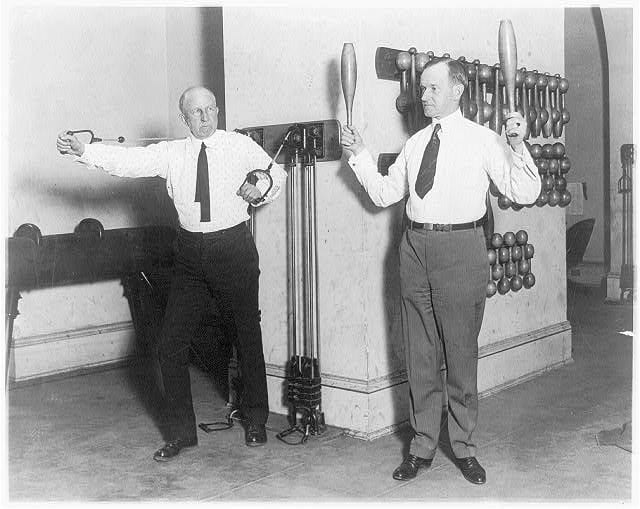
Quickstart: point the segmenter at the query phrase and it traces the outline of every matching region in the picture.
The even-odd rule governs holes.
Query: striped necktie
[[[439,140],[438,133],[441,127],[439,123],[434,125],[432,135],[425,149],[421,164],[415,184],[415,190],[418,196],[422,199],[432,187],[434,181],[439,145]]]

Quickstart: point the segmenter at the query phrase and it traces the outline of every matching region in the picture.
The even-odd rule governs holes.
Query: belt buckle
[[[451,224],[434,224],[433,227],[434,231],[446,232],[450,232],[451,230]]]

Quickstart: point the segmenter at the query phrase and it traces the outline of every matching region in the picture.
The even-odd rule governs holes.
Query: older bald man
[[[267,440],[265,428],[269,410],[258,301],[259,263],[255,244],[245,222],[249,219],[247,204],[262,198],[261,205],[277,198],[287,174],[275,164],[270,171],[275,184],[264,198],[259,189],[244,181],[248,171],[268,166],[271,157],[247,136],[218,129],[218,110],[215,95],[205,87],[195,86],[184,91],[179,100],[180,117],[191,132],[187,138],[162,142],[144,147],[125,147],[83,143],[65,131],[58,135],[57,146],[60,153],[73,155],[80,162],[120,177],[160,177],[166,180],[166,188],[177,210],[180,227],[178,234],[174,271],[159,341],[159,357],[165,392],[163,419],[168,435],[166,444],[153,454],[156,461],[166,461],[175,457],[182,449],[197,445],[197,432],[191,392],[188,350],[212,296],[218,305],[227,339],[236,346],[244,387],[241,399],[241,410],[245,417],[245,441],[248,446],[262,446]]]

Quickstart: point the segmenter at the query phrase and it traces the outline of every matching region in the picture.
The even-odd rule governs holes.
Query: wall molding
[[[78,329],[14,338],[11,347],[13,354],[12,364],[13,370],[9,377],[13,387],[25,382],[39,381],[95,371],[123,365],[136,356],[134,345],[127,349],[125,354],[103,358],[98,361],[87,362],[69,367],[56,368],[24,376],[16,376],[15,359],[24,349],[31,348],[35,349],[51,343],[65,343],[72,344],[91,338],[91,342],[97,340],[93,336],[109,336],[131,341],[131,336],[136,336],[132,321],[123,321],[103,325],[86,327]],[[369,380],[341,376],[322,372],[322,386],[365,394],[372,394],[407,382],[406,369],[401,369],[392,373]],[[567,320],[532,331],[507,338],[479,348],[479,359],[494,355],[571,330],[571,325]],[[492,394],[537,376],[542,372],[537,371],[491,389],[487,392]],[[279,365],[267,363],[267,376],[286,379],[285,368]],[[573,362],[569,360],[547,367],[543,371]]]
[[[135,332],[132,320],[130,320],[95,326],[89,326],[71,330],[61,331],[56,331],[43,334],[12,338],[12,348],[17,349],[48,343],[83,338],[95,335],[109,334],[115,332],[130,331]]]
[[[109,369],[125,365],[136,357],[136,339],[133,321],[121,321],[97,326],[89,326],[76,329],[21,337],[14,337],[8,351],[10,356],[9,375],[9,384],[11,388],[43,381],[64,378],[71,376]]]
[[[516,379],[480,392],[477,398],[481,399],[485,398],[538,377],[549,371],[554,370],[573,363],[573,359],[568,359],[524,375]],[[342,430],[345,435],[362,440],[368,441],[372,441],[387,435],[394,434],[400,430],[410,426],[410,420],[406,419],[402,421],[374,431],[364,431],[345,428]],[[443,407],[443,411],[446,411],[446,407]]]
[[[407,382],[407,371],[403,368],[389,374],[369,380],[341,376],[330,373],[321,373],[322,385],[339,389],[361,393],[370,394]],[[565,320],[561,322],[540,328],[529,332],[506,338],[479,348],[478,355],[479,360],[483,358],[499,354],[526,344],[572,330],[570,322]],[[285,369],[279,365],[268,363],[267,368],[267,374],[279,378],[286,378]]]

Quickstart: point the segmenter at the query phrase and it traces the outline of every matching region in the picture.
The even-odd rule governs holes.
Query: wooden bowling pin
[[[540,136],[542,130],[543,120],[543,111],[540,103],[539,96],[539,76],[537,72],[538,71],[534,71],[535,79],[532,96],[533,96],[533,108],[536,113],[536,117],[532,125],[532,136],[536,137]]]
[[[477,114],[477,105],[475,102],[473,91],[473,87],[475,83],[476,71],[476,66],[472,63],[467,63],[465,67],[466,67],[467,79],[467,94],[468,114],[467,118],[474,121]]]
[[[526,124],[525,139],[529,138],[531,131],[530,124],[529,111],[530,109],[528,97],[528,90],[525,83],[526,79],[526,68],[522,67],[520,71],[522,75],[522,82],[519,88],[520,94],[520,106],[519,110],[524,118]]]
[[[484,112],[480,82],[480,62],[477,58],[473,63],[475,67],[474,99],[477,109],[475,118],[475,122],[481,125],[484,124]]]
[[[543,134],[546,139],[552,136],[552,118],[553,118],[551,105],[550,94],[550,89],[548,85],[550,76],[548,72],[544,74],[542,83],[543,83],[542,95],[544,99],[545,121],[543,127]]]
[[[545,126],[548,120],[550,115],[546,108],[545,101],[545,92],[547,84],[547,78],[541,72],[537,76],[537,84],[539,97],[538,99],[540,118],[541,123],[539,132],[542,136],[547,137],[545,131]]]
[[[558,85],[559,85],[557,77],[553,76],[548,76],[548,87],[550,100],[551,114],[551,120],[552,136],[556,137],[557,126],[558,122],[561,117],[561,113],[557,107],[557,97]]]
[[[535,107],[535,102],[533,99],[536,80],[534,71],[528,71],[525,75],[525,79],[523,93],[524,91],[526,95],[526,99],[528,106],[528,120],[530,135],[534,137],[536,136],[534,130],[535,126],[535,122],[537,118],[537,111]]]
[[[482,97],[483,117],[483,124],[489,121],[493,113],[493,109],[487,100],[487,88],[492,78],[492,68],[488,65],[484,64],[480,64],[479,69],[480,74],[481,92]]]
[[[515,86],[515,93],[514,95],[516,111],[517,111],[524,117],[522,108],[521,95],[521,89],[523,84],[524,78],[524,72],[520,69],[516,71]]]
[[[468,75],[467,77],[467,84],[461,98],[461,111],[462,115],[466,118],[470,118],[470,104],[468,92]],[[460,56],[458,59],[463,65],[465,69],[465,74],[467,71],[466,59],[464,56]]]
[[[509,114],[516,112],[515,94],[516,84],[517,62],[517,48],[515,34],[511,21],[508,18],[500,21],[498,37],[499,66],[502,72]],[[494,110],[494,114],[497,118],[498,113]],[[497,94],[497,85],[495,91]]]
[[[492,115],[489,122],[489,127],[498,134],[500,134],[502,130],[503,119],[502,114],[503,113],[502,109],[500,87],[500,81],[499,77],[500,73],[500,64],[495,64],[493,68],[494,76],[494,84],[492,102]]]
[[[559,81],[558,91],[559,89],[559,103],[558,107],[561,113],[562,119],[562,123],[559,128],[559,136],[562,136],[563,126],[570,121],[570,116],[568,111],[565,106],[565,94],[569,87],[569,81],[565,78],[561,78]]]
[[[352,43],[344,43],[341,58],[341,75],[342,87],[346,108],[347,126],[352,126],[352,116],[353,102],[355,94],[357,78],[357,67],[355,51]]]

